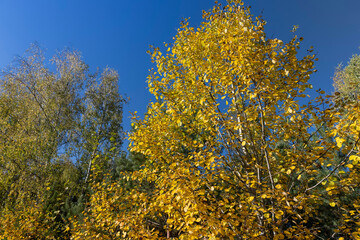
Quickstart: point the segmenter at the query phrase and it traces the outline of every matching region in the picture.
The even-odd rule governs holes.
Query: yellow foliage
[[[28,202],[25,206],[21,206],[16,209],[11,210],[7,209],[2,210],[0,218],[0,239],[8,240],[13,239],[13,240],[22,239],[53,239],[48,232],[49,228],[49,224],[48,223],[52,220],[47,216],[43,216],[42,209],[43,205],[40,203],[32,202]]]
[[[157,71],[151,74],[148,81],[150,91],[159,100],[150,104],[147,116],[135,124],[136,131],[130,136],[132,151],[144,153],[149,160],[144,170],[140,171],[137,179],[155,183],[155,190],[147,196],[151,198],[149,205],[141,210],[151,216],[157,214],[166,219],[166,223],[156,222],[164,228],[162,236],[166,236],[166,231],[173,237],[181,239],[197,239],[207,236],[258,239],[283,238],[282,230],[286,224],[290,236],[297,239],[313,238],[305,224],[314,209],[306,203],[315,199],[308,196],[309,181],[299,181],[299,174],[316,175],[317,171],[313,167],[314,160],[323,153],[324,149],[296,148],[295,142],[310,138],[310,128],[321,120],[311,118],[311,109],[300,109],[298,99],[304,96],[303,92],[312,85],[307,82],[313,70],[313,54],[300,59],[296,56],[299,42],[296,36],[287,44],[280,40],[267,38],[263,30],[266,23],[260,19],[253,19],[248,9],[244,8],[241,1],[233,1],[224,7],[217,5],[210,13],[204,13],[204,21],[198,29],[191,28],[186,21],[181,27],[170,50],[163,54],[155,48],[151,56],[157,65]],[[281,141],[294,142],[284,153],[278,149],[276,144]],[[289,218],[297,224],[288,224]]]
[[[359,222],[360,202],[358,198],[350,204],[341,204],[341,193],[353,192],[360,182],[359,166],[360,106],[355,103],[345,107],[345,114],[340,117],[336,109],[321,109],[317,107],[328,101],[321,97],[301,107],[298,100],[307,96],[303,93],[312,86],[307,82],[313,71],[314,54],[299,58],[297,54],[301,40],[295,36],[287,44],[278,39],[267,38],[264,32],[265,22],[258,18],[254,19],[240,0],[235,0],[224,6],[218,4],[209,12],[204,12],[204,22],[196,30],[185,22],[178,31],[175,41],[163,54],[156,47],[150,55],[158,68],[148,78],[149,90],[157,100],[150,103],[144,119],[133,118],[135,131],[130,134],[131,151],[144,154],[148,160],[142,168],[117,182],[107,181],[92,183],[92,193],[83,219],[72,219],[71,239],[296,239],[316,239],[321,227],[314,222],[321,207],[328,208],[339,216],[339,232],[342,236],[358,238],[359,234],[353,225]],[[339,161],[334,156],[334,152],[341,156]],[[324,202],[330,195],[333,200]],[[323,130],[323,136],[316,133]]]

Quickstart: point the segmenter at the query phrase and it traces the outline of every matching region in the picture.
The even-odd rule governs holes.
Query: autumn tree
[[[35,46],[28,50],[26,56],[20,57],[9,67],[4,71],[0,80],[0,165],[1,173],[0,180],[1,216],[0,232],[9,238],[14,237],[13,233],[23,236],[33,236],[35,230],[43,234],[36,239],[65,237],[64,231],[69,217],[79,214],[83,211],[87,196],[88,186],[88,179],[92,165],[97,168],[103,170],[113,168],[115,163],[115,158],[120,157],[123,138],[122,121],[122,109],[125,99],[119,94],[118,85],[118,74],[113,70],[108,68],[100,73],[92,74],[78,52],[67,50],[58,53],[52,60],[52,67],[46,62],[42,51],[39,47]],[[29,226],[26,231],[16,231],[18,225]],[[24,224],[26,221],[30,223],[33,218],[34,224]]]
[[[357,202],[360,190],[357,184],[353,183],[355,179],[353,174],[357,174],[356,165],[357,161],[352,161],[356,156],[358,146],[356,142],[359,136],[355,134],[350,134],[349,131],[352,127],[354,132],[354,127],[357,122],[358,116],[353,113],[357,111],[358,94],[359,92],[358,85],[359,87],[360,60],[358,55],[353,55],[346,66],[340,64],[337,68],[334,75],[334,86],[335,92],[331,99],[331,107],[328,106],[333,115],[332,119],[334,130],[325,123],[321,123],[322,126],[317,133],[321,138],[327,138],[328,141],[337,142],[339,148],[328,149],[332,152],[333,157],[326,167],[322,167],[316,179],[319,180],[328,175],[332,172],[330,184],[322,184],[317,187],[316,191],[318,191],[317,195],[321,195],[323,199],[323,203],[319,203],[317,214],[309,221],[322,226],[322,230],[317,236],[326,239],[337,239],[341,234],[339,229],[347,229],[342,233],[345,238],[358,238],[358,231],[356,227],[357,220],[355,216],[356,208],[353,204]],[[329,134],[332,129],[333,134]],[[336,170],[333,171],[334,165]]]
[[[339,229],[345,234],[346,238],[352,238],[356,239],[360,237],[360,229],[358,228],[359,214],[359,180],[358,176],[359,172],[359,168],[358,163],[360,159],[359,154],[359,139],[360,135],[359,122],[359,87],[360,65],[360,59],[358,55],[353,55],[346,66],[339,65],[334,76],[334,83],[335,93],[332,99],[334,106],[333,110],[336,120],[335,129],[332,131],[339,148],[337,152],[342,159],[339,164],[334,169],[343,167],[336,175],[335,182],[326,190],[330,189],[329,193],[336,202],[338,207],[337,210],[340,216],[335,219]]]
[[[295,35],[288,43],[265,36],[265,20],[252,16],[241,0],[229,0],[227,5],[216,4],[212,10],[203,13],[204,22],[197,28],[190,27],[187,21],[183,22],[172,44],[166,44],[163,53],[156,47],[150,53],[156,68],[152,70],[148,80],[149,90],[154,96],[143,119],[134,116],[133,130],[130,134],[130,158],[121,153],[121,122],[123,98],[117,92],[117,73],[107,68],[101,75],[89,74],[87,66],[76,52],[65,52],[54,58],[56,72],[52,71],[43,64],[43,55],[36,51],[5,74],[0,82],[0,122],[1,180],[0,233],[4,238],[47,239],[61,238],[82,239],[269,239],[359,239],[360,200],[359,196],[360,174],[360,111],[356,83],[355,64],[338,71],[337,97],[320,95],[312,100],[306,93],[311,86],[309,79],[314,70],[315,57],[310,49],[302,58],[298,56],[302,39]],[[79,199],[85,196],[88,201],[81,215],[71,213],[84,206]],[[344,76],[352,76],[348,82]]]
[[[134,122],[136,131],[131,135],[132,150],[144,154],[148,160],[144,168],[137,174],[137,179],[149,181],[155,185],[155,192],[145,197],[137,219],[148,238],[213,239],[314,239],[325,231],[319,222],[315,222],[316,215],[324,201],[329,209],[338,210],[342,204],[331,199],[328,195],[336,195],[343,186],[338,182],[352,167],[346,164],[358,146],[358,135],[354,133],[354,141],[347,147],[343,147],[339,136],[338,114],[330,108],[330,100],[323,97],[310,101],[307,105],[300,106],[299,99],[306,97],[305,91],[312,86],[307,82],[313,72],[314,55],[307,55],[301,59],[297,56],[302,38],[295,37],[288,43],[267,37],[264,31],[265,23],[262,19],[252,17],[241,1],[231,1],[225,6],[217,5],[209,12],[204,12],[204,22],[196,29],[188,26],[188,22],[184,22],[176,35],[174,44],[166,45],[167,51],[163,54],[157,47],[150,53],[157,67],[148,78],[149,89],[157,101],[150,103],[145,119]],[[341,158],[334,158],[334,149],[342,152]],[[333,236],[351,236],[340,232],[333,232]],[[319,186],[325,186],[326,190],[318,192]],[[325,136],[317,133],[324,130]],[[319,108],[324,104],[329,107]]]
[[[111,173],[107,172],[105,179],[103,176],[101,182],[97,181],[99,175],[104,175],[103,170],[93,167],[89,183],[91,193],[89,201],[86,208],[83,213],[84,218],[80,219],[75,217],[71,219],[72,228],[70,228],[72,239],[112,239],[138,237],[144,235],[144,231],[141,224],[137,224],[136,221],[139,220],[137,211],[145,204],[146,194],[152,194],[154,190],[153,184],[147,181],[139,181],[136,177],[137,171],[141,169],[143,164],[146,160],[145,156],[141,153],[129,151],[128,154],[122,154],[116,161],[115,167]],[[130,228],[136,233],[132,235],[127,234]]]
[[[340,64],[336,70],[334,78],[334,87],[338,97],[349,100],[354,100],[358,98],[360,85],[360,56],[355,54],[351,58],[348,63],[347,66],[344,67]]]

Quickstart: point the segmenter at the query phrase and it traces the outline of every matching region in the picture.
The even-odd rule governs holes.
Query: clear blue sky
[[[130,103],[125,107],[124,126],[127,131],[130,127],[129,111],[138,111],[142,116],[151,97],[147,90],[146,81],[148,69],[152,67],[149,57],[146,53],[150,45],[162,46],[163,42],[171,43],[181,20],[190,17],[190,24],[197,27],[201,21],[201,11],[210,9],[213,5],[213,0],[140,0],[134,1],[110,0],[0,0],[0,68],[3,68],[11,62],[15,55],[21,55],[35,41],[45,48],[50,56],[54,54],[57,49],[68,47],[79,50],[83,55],[84,59],[92,68],[109,66],[116,69],[120,76],[120,92],[130,97]],[[319,59],[316,65],[318,72],[310,79],[315,88],[320,88],[332,93],[332,77],[336,66],[341,62],[346,63],[352,54],[359,53],[360,41],[360,23],[359,18],[360,0],[251,0],[245,1],[245,5],[252,5],[252,14],[256,16],[261,14],[268,23],[266,30],[269,37],[274,37],[287,41],[292,37],[291,30],[293,25],[300,25],[297,34],[304,37],[303,51],[313,45]]]

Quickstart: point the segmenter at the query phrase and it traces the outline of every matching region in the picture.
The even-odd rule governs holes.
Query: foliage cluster
[[[315,57],[311,48],[302,59],[298,55],[302,39],[295,36],[287,43],[267,37],[264,31],[265,21],[260,18],[254,18],[240,0],[234,0],[223,6],[217,3],[211,11],[203,13],[204,22],[196,29],[183,22],[172,45],[167,45],[165,54],[155,47],[150,53],[157,70],[151,71],[148,81],[149,89],[156,99],[150,104],[143,120],[134,115],[133,130],[130,134],[129,157],[120,151],[122,132],[121,123],[123,98],[117,92],[117,73],[107,68],[99,77],[87,74],[88,69],[76,53],[66,52],[55,58],[56,74],[43,66],[41,54],[36,53],[5,74],[1,81],[0,118],[0,166],[2,173],[0,180],[0,233],[3,239],[265,239],[359,239],[360,193],[360,110],[358,88],[360,62],[358,56],[354,56],[347,67],[338,69],[334,79],[336,90],[335,96],[324,96],[324,92],[319,90],[319,97],[312,99],[306,94],[312,88],[309,79],[314,70]]]
[[[115,170],[122,154],[121,147],[123,139],[122,120],[122,109],[125,99],[118,93],[118,75],[114,70],[107,68],[101,73],[91,74],[78,52],[67,50],[58,53],[52,60],[52,69],[47,66],[43,51],[35,45],[28,50],[26,56],[17,58],[13,65],[4,71],[0,80],[0,180],[0,233],[5,239],[58,238],[71,235],[63,233],[70,223],[69,218],[73,216],[81,216],[91,188],[88,180],[91,169],[105,173],[110,168]]]

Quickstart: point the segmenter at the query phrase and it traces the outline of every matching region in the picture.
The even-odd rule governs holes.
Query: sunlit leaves
[[[261,18],[254,18],[240,0],[235,0],[224,6],[217,4],[211,11],[203,13],[204,21],[198,28],[190,27],[187,21],[183,22],[172,44],[165,46],[166,50],[163,54],[158,47],[151,50],[150,55],[156,66],[150,73],[148,80],[149,90],[156,98],[150,103],[143,120],[134,114],[133,124],[134,130],[130,135],[131,151],[144,157],[143,165],[131,173],[122,172],[116,182],[106,172],[106,162],[113,157],[121,142],[119,133],[121,112],[116,110],[123,100],[113,91],[117,74],[105,70],[102,82],[89,88],[87,92],[89,106],[82,118],[82,129],[87,136],[77,143],[85,146],[81,160],[88,160],[87,174],[84,182],[89,184],[89,202],[83,214],[83,219],[72,218],[64,230],[75,239],[276,239],[359,238],[358,223],[360,214],[359,187],[360,179],[359,169],[360,106],[354,93],[350,101],[335,97],[332,104],[322,90],[318,91],[319,97],[310,101],[305,92],[313,87],[307,82],[314,71],[315,55],[299,56],[301,38],[294,35],[289,43],[267,37],[264,31],[265,23]],[[0,124],[12,132],[27,113],[28,101],[22,99],[8,103],[6,98],[1,98],[2,116]],[[38,139],[31,134],[20,133],[16,143],[27,148],[23,151],[14,151],[11,146],[2,144],[0,150],[6,150],[13,159],[31,150],[38,153],[39,149],[28,143]],[[39,205],[21,209],[27,217],[31,229],[43,229],[43,222],[38,219]],[[75,83],[84,76],[82,71],[67,72],[68,67],[84,70],[84,65],[72,61],[57,66],[62,75],[73,76]],[[17,214],[12,215],[4,211],[4,231],[13,231],[12,222],[24,223]],[[21,111],[11,112],[17,104],[25,104]],[[30,121],[25,125],[37,129],[37,125]],[[50,185],[44,184],[46,191],[51,189]],[[307,100],[307,104],[301,106],[299,102]],[[45,86],[39,84],[39,91]],[[11,88],[13,94],[18,90]]]
[[[10,232],[2,235],[8,239],[33,239],[56,238],[60,236],[65,239],[69,236],[69,231],[65,231],[70,216],[79,215],[83,209],[83,205],[86,200],[87,182],[91,167],[88,163],[93,163],[95,170],[103,172],[113,166],[116,158],[121,154],[122,134],[122,106],[125,101],[119,94],[118,85],[118,74],[113,70],[107,68],[101,74],[90,74],[87,66],[78,52],[66,50],[58,53],[50,62],[54,64],[51,68],[45,60],[44,54],[39,47],[34,46],[27,51],[26,56],[18,58],[12,65],[2,72],[0,83],[0,213],[0,232],[5,231]],[[16,231],[17,225],[24,225],[23,229]]]
[[[308,217],[299,213],[312,211],[305,205],[309,199],[304,195],[309,180],[300,180],[303,175],[314,175],[318,172],[313,167],[314,161],[324,149],[315,150],[297,146],[306,139],[311,140],[311,125],[319,123],[312,119],[309,109],[300,109],[297,98],[304,97],[303,92],[311,85],[307,82],[313,70],[313,56],[309,55],[300,60],[296,55],[300,45],[296,36],[288,44],[276,39],[267,39],[263,30],[265,23],[260,19],[253,20],[248,10],[242,7],[239,0],[223,8],[217,5],[210,14],[204,14],[205,20],[198,29],[191,28],[186,21],[179,30],[174,43],[166,54],[161,54],[158,48],[153,50],[152,57],[158,68],[149,77],[149,91],[156,96],[157,102],[151,103],[145,119],[136,122],[136,132],[131,135],[132,150],[145,154],[149,160],[141,174],[143,179],[155,182],[158,189],[152,196],[151,205],[147,210],[152,215],[160,210],[168,218],[167,222],[180,238],[196,238],[200,236],[265,237],[277,236],[281,239],[280,231],[290,216],[299,225],[288,225],[288,235],[301,232],[300,236],[306,236],[307,231],[303,225]],[[283,140],[289,147],[280,149],[276,145]],[[294,204],[294,199],[301,199],[301,203]],[[163,225],[164,231],[170,226]]]

